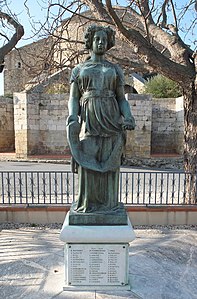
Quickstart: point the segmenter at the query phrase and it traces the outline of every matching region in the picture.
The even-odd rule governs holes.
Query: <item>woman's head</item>
[[[86,49],[92,49],[93,41],[96,32],[98,32],[102,31],[106,34],[107,40],[107,50],[108,50],[115,45],[115,31],[111,28],[109,26],[107,27],[94,25],[90,25],[87,29],[84,36],[85,44]]]

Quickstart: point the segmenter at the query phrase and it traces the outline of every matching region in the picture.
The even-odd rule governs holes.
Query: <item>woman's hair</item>
[[[104,26],[90,25],[86,30],[85,35],[84,33],[85,47],[87,49],[91,49],[92,47],[93,39],[95,32],[102,31],[104,31],[107,35],[107,51],[115,45],[115,32],[112,28],[108,26],[109,27]]]

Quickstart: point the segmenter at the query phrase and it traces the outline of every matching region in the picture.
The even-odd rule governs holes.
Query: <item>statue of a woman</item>
[[[71,76],[71,83],[69,103],[68,132],[68,140],[70,145],[72,156],[78,165],[79,183],[79,192],[78,199],[74,206],[75,211],[81,213],[89,213],[96,212],[100,213],[117,209],[118,203],[119,169],[121,161],[121,157],[125,140],[125,129],[132,130],[135,128],[135,122],[124,94],[124,77],[122,71],[117,65],[113,64],[105,59],[105,52],[115,44],[115,32],[109,27],[104,27],[92,25],[87,30],[85,34],[85,42],[86,48],[90,50],[91,57],[83,63],[76,66],[73,70]]]

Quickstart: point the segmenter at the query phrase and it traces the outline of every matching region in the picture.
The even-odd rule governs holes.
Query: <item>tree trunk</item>
[[[197,204],[197,94],[195,90],[195,80],[192,81],[184,87],[184,128],[185,126],[184,135],[184,142],[185,140],[184,149],[184,166],[186,174],[185,203],[192,204]]]

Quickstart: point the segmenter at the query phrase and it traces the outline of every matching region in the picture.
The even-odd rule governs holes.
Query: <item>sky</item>
[[[36,20],[41,22],[45,19],[46,13],[47,13],[45,8],[47,7],[48,1],[46,0],[7,0],[10,9],[17,17],[20,23],[24,26],[25,30],[25,33],[22,39],[18,42],[17,47],[20,47],[30,43],[34,40],[30,38],[32,35],[32,30],[31,23],[30,25],[31,20],[30,16]],[[192,17],[194,20],[194,16],[192,14],[188,14],[185,20],[184,21],[184,27],[188,26]],[[0,95],[4,94],[3,93],[3,73],[0,73]],[[191,34],[186,37],[186,42],[191,45],[191,40],[197,40],[197,36],[193,37]],[[183,5],[189,1],[187,0],[177,0],[176,2]],[[124,0],[119,0],[119,5],[123,4]],[[29,11],[25,8],[24,3],[25,1],[27,8],[28,6]],[[161,0],[157,0],[158,2]],[[55,2],[55,0],[52,1]],[[183,39],[183,34],[182,37]]]

